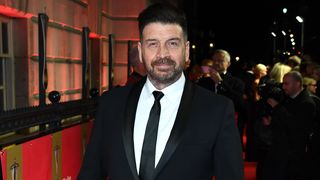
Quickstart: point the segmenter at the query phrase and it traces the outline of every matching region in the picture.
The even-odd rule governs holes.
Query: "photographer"
[[[285,96],[281,86],[283,85],[267,76],[261,79],[257,89],[259,94],[260,98],[255,105],[254,126],[253,130],[254,132],[254,147],[255,157],[258,162],[256,170],[256,175],[258,180],[261,175],[261,171],[265,161],[266,156],[270,149],[272,142],[272,135],[271,122],[272,108],[267,101],[270,98],[277,100],[278,102],[282,102]]]
[[[303,88],[302,77],[300,73],[296,71],[292,71],[284,75],[282,88],[286,96],[282,102],[275,98],[271,97],[267,98],[267,103],[273,108],[269,117],[263,122],[271,127],[272,135],[272,141],[270,149],[267,153],[263,163],[261,171],[257,179],[266,180],[302,180],[307,179],[306,167],[307,167],[305,158],[307,149],[308,136],[310,131],[315,114],[315,105],[312,99],[309,95],[307,91]]]

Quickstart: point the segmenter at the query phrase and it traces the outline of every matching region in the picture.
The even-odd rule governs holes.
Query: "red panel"
[[[0,153],[1,162],[2,172],[3,180],[6,180],[6,151],[4,150],[2,150],[0,151],[1,155]]]
[[[61,146],[62,154],[62,177],[68,179],[76,179],[77,176],[80,169],[81,163],[81,156],[82,158],[81,151],[81,147],[82,149],[81,142],[81,127],[82,126],[79,125],[66,129],[62,131],[62,148]]]
[[[47,136],[42,137],[22,144],[22,173],[23,171],[22,179],[27,180],[51,180],[52,178],[52,140],[51,135],[47,135]]]

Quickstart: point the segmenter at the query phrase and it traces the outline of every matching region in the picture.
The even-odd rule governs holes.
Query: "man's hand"
[[[267,101],[268,104],[273,108],[280,103],[272,98],[268,98]]]
[[[219,73],[219,72],[212,68],[210,72],[212,80],[217,84],[221,81],[222,81],[222,79]]]
[[[262,118],[262,124],[265,126],[269,126],[271,123],[271,116],[265,116],[263,117]]]

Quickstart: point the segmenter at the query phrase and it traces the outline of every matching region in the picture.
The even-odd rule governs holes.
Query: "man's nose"
[[[220,63],[220,61],[214,61],[215,66],[216,65],[219,65]]]
[[[169,56],[169,50],[165,45],[161,45],[158,50],[157,56],[160,58],[164,58]]]

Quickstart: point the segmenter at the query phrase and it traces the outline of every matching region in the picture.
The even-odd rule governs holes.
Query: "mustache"
[[[158,59],[152,62],[151,64],[152,66],[157,65],[163,65],[161,64],[170,65],[174,65],[177,63],[175,61],[170,58],[161,58],[159,59]]]

